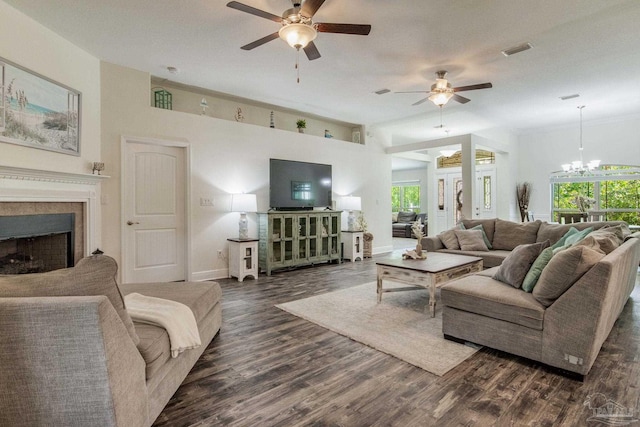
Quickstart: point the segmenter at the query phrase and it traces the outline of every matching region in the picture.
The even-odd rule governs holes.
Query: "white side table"
[[[236,277],[240,283],[247,276],[251,276],[256,280],[258,277],[258,239],[246,239],[230,238],[229,240],[229,277]]]
[[[362,261],[364,257],[363,256],[364,239],[362,231],[344,231],[343,229],[342,233],[344,246],[343,249],[343,259],[348,259],[352,262],[354,262],[358,259]]]

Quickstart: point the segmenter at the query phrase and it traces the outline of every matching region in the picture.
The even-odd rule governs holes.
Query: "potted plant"
[[[297,120],[296,125],[297,128],[299,133],[304,133],[304,129],[306,128],[306,120],[302,119],[298,119],[300,120]]]

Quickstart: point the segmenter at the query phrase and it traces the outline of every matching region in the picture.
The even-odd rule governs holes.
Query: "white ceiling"
[[[394,145],[443,137],[438,108],[429,102],[416,106],[410,105],[424,97],[420,94],[373,94],[377,89],[388,88],[392,91],[427,90],[433,82],[436,69],[447,69],[453,86],[492,82],[494,88],[460,93],[472,100],[464,106],[451,101],[443,110],[443,121],[456,135],[493,127],[507,128],[515,132],[574,123],[579,121],[578,105],[586,105],[584,121],[640,113],[640,3],[636,0],[395,0],[326,0],[313,19],[317,22],[372,24],[370,36],[361,36],[320,33],[315,43],[323,57],[311,62],[301,55],[301,82],[296,85],[295,50],[279,39],[247,52],[239,47],[276,31],[279,24],[226,7],[227,0],[3,0],[100,59],[144,71],[174,81],[344,121],[382,127],[393,133]],[[279,15],[291,5],[290,0],[242,0],[246,4]],[[500,53],[503,49],[530,41],[535,48],[508,58]],[[581,97],[563,102],[558,97],[578,93]],[[181,69],[178,75],[168,74],[167,65]]]

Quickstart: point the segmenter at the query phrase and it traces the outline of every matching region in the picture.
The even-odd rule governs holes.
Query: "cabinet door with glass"
[[[270,230],[272,230],[272,247],[271,262],[274,267],[278,267],[290,265],[294,264],[294,232],[296,224],[295,215],[283,214],[285,215],[270,216],[269,220],[271,224]]]

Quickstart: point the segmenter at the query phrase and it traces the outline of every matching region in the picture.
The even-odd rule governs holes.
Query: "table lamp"
[[[248,239],[248,227],[247,212],[257,212],[257,200],[255,194],[246,194],[233,194],[231,202],[231,212],[240,212],[239,227],[239,239]]]
[[[347,231],[356,231],[356,219],[354,211],[361,211],[361,197],[353,196],[345,196],[341,198],[340,209],[349,211],[347,223]]]

